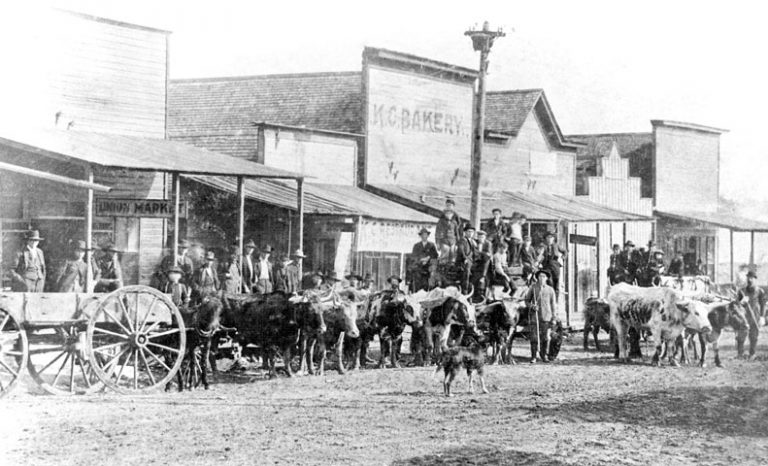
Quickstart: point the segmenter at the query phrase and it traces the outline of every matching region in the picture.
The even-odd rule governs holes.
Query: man
[[[23,292],[43,292],[46,275],[46,267],[43,251],[38,248],[39,243],[45,238],[40,238],[38,230],[30,230],[25,235],[25,246],[23,250],[17,254],[16,260],[13,269],[11,270],[12,280],[12,290]]]
[[[220,288],[218,276],[214,267],[215,261],[215,255],[213,251],[207,251],[205,258],[205,262],[203,266],[195,272],[193,280],[193,291],[197,300],[201,300],[206,296],[216,294]]]
[[[109,292],[116,290],[123,287],[123,274],[118,255],[120,252],[110,240],[101,246],[102,255],[97,262],[97,273],[100,277],[95,282],[94,292],[98,293]]]
[[[254,292],[261,294],[267,294],[272,293],[274,286],[274,280],[273,267],[272,263],[269,259],[273,250],[270,245],[266,245],[260,250],[258,259],[254,265],[254,280],[255,278]]]
[[[499,208],[492,209],[493,218],[487,222],[484,229],[487,233],[488,239],[492,244],[495,251],[501,243],[507,241],[510,233],[509,226],[502,218],[502,210]]]
[[[537,255],[532,245],[532,239],[530,235],[526,235],[523,239],[523,243],[520,250],[520,261],[522,265],[522,275],[524,280],[529,283],[533,277],[534,272],[537,270]]]
[[[489,266],[491,262],[493,253],[492,252],[493,248],[490,241],[487,238],[487,233],[483,230],[478,230],[476,233],[477,238],[476,243],[476,253],[473,261],[472,282],[476,296],[481,297],[485,295],[486,288],[489,281]]]
[[[620,255],[618,261],[620,270],[625,282],[630,283],[634,283],[640,265],[640,261],[638,257],[637,251],[635,251],[635,244],[631,241],[627,240],[624,245],[624,249]]]
[[[220,282],[222,286],[222,290],[227,293],[233,294],[237,294],[240,292],[241,280],[239,259],[240,255],[238,246],[231,246],[228,261],[222,264]]]
[[[412,278],[411,285],[411,290],[415,292],[422,289],[429,290],[429,281],[433,267],[438,257],[438,253],[435,244],[429,241],[430,232],[427,228],[423,228],[419,231],[420,241],[413,245],[411,256],[411,274]]]
[[[748,335],[749,341],[749,360],[754,360],[756,356],[755,354],[759,332],[759,326],[760,318],[765,316],[766,295],[763,289],[756,284],[757,276],[755,270],[750,270],[747,274],[747,283],[745,287],[740,290],[737,296],[737,300],[745,307],[747,320],[749,324],[749,331]],[[744,346],[744,342],[737,339],[737,358],[743,357]]]
[[[546,236],[546,242],[541,261],[541,270],[546,271],[550,279],[557,298],[559,298],[559,290],[560,276],[562,265],[562,256],[567,252],[555,242],[555,233],[549,232]]]
[[[457,243],[461,237],[460,230],[460,222],[452,209],[448,209],[446,208],[437,223],[436,228],[435,240],[438,248],[447,248],[451,260],[455,259],[455,252]]]
[[[623,274],[620,267],[619,262],[621,254],[621,248],[619,244],[614,244],[612,247],[612,253],[609,259],[609,267],[607,271],[608,279],[610,285],[613,285],[622,281],[623,281]]]
[[[301,276],[300,272],[301,266],[301,261],[306,257],[301,249],[297,249],[291,257],[292,259],[286,268],[286,287],[285,292],[289,294],[297,294],[301,289]]]
[[[244,253],[241,264],[242,268],[241,277],[242,275],[242,293],[252,293],[256,280],[253,253],[257,247],[253,241],[254,240],[249,240],[244,246],[245,253]]]
[[[288,266],[291,262],[291,260],[287,254],[283,253],[278,257],[278,261],[275,263],[273,272],[274,282],[274,291],[277,291],[290,294],[287,290],[289,286],[288,281]]]
[[[375,293],[374,280],[371,273],[366,273],[363,278],[360,290],[371,294]]]
[[[84,241],[78,240],[72,244],[72,250],[71,255],[62,266],[59,272],[56,287],[56,292],[72,292],[81,293],[87,291],[86,286],[87,276],[89,268],[84,259],[87,249]]]
[[[170,295],[172,301],[182,312],[188,308],[191,298],[189,287],[180,282],[184,272],[178,265],[173,265],[166,271],[167,281],[163,292]]]
[[[176,264],[174,264],[173,254],[164,257],[161,262],[160,273],[163,277],[167,277],[167,272],[172,266],[177,265],[182,271],[182,275],[179,282],[189,285],[192,281],[194,270],[194,264],[192,260],[188,255],[190,244],[186,239],[181,239],[179,242],[177,247],[178,251],[178,258]]]
[[[656,248],[653,252],[652,257],[649,261],[647,266],[646,279],[647,286],[656,286],[660,284],[660,276],[665,274],[664,252]]]
[[[684,275],[685,267],[684,257],[682,252],[677,252],[674,259],[671,262],[669,266],[667,271],[669,275],[674,276],[682,277]]]
[[[477,248],[474,238],[475,229],[471,224],[467,224],[464,228],[464,235],[458,245],[457,250],[457,256],[456,265],[460,268],[461,286],[462,291],[465,295],[469,291],[472,268],[475,260]]]
[[[508,245],[506,242],[500,242],[498,248],[492,259],[492,285],[501,285],[504,287],[504,291],[513,294],[515,290],[514,284],[508,270],[508,261],[507,257]]]
[[[527,220],[525,215],[518,212],[514,212],[509,227],[509,236],[508,240],[509,244],[509,249],[508,253],[509,257],[509,265],[520,265],[520,250],[523,241],[522,232],[522,227]]]
[[[547,284],[548,274],[547,270],[541,269],[537,274],[537,281],[527,292],[525,298],[525,302],[529,312],[528,318],[529,326],[529,336],[531,344],[531,364],[536,363],[537,353],[540,355],[543,362],[549,362],[548,356],[551,331],[555,324],[557,319],[555,291]]]

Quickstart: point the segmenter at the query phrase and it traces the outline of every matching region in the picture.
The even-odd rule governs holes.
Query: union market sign
[[[174,204],[172,200],[154,199],[105,198],[97,198],[95,201],[95,216],[108,217],[162,218],[172,218],[174,211]],[[187,213],[187,204],[183,202],[180,205],[179,217],[185,218]]]

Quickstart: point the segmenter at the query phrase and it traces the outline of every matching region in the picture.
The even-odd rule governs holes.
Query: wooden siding
[[[299,173],[312,178],[311,182],[349,185],[355,186],[357,150],[357,141],[350,138],[335,137],[285,129],[264,129],[264,165]]]
[[[410,253],[414,244],[419,241],[418,231],[423,227],[434,230],[434,224],[421,224],[405,222],[391,222],[371,220],[363,220],[358,228],[358,232],[359,236],[357,246],[357,251],[393,252],[400,253]]]
[[[71,124],[73,129],[158,137],[165,137],[166,55],[166,33],[103,22],[54,10],[44,12],[34,18],[44,27],[35,29],[27,28],[13,41],[25,43],[24,53],[11,55],[12,63],[4,62],[6,67],[21,71],[13,81],[14,87],[2,86],[0,93],[3,103],[0,120],[8,119],[13,123],[39,127],[57,124],[63,128]]]
[[[710,212],[717,210],[719,185],[719,135],[671,127],[654,126],[655,148],[656,209],[663,211],[671,211],[680,210]]]
[[[366,71],[367,97],[366,182],[370,184],[401,184],[425,186],[469,186],[471,148],[473,87],[469,84],[463,84],[402,71],[391,70],[369,65]]]
[[[552,194],[575,195],[575,155],[556,152],[550,146],[535,114],[531,111],[516,137],[504,142],[485,142],[483,150],[483,178],[482,183],[485,188],[498,190],[544,192]],[[548,174],[536,173],[532,168],[536,157],[554,157],[554,171]]]

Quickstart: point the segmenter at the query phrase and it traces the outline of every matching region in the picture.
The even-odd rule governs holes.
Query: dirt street
[[[153,464],[540,464],[548,465],[629,464],[768,464],[768,347],[760,346],[761,361],[753,362],[736,361],[731,332],[723,336],[725,368],[671,367],[658,368],[637,362],[631,365],[617,364],[607,353],[583,352],[580,335],[573,335],[557,363],[528,365],[526,343],[520,341],[514,353],[521,358],[517,366],[488,366],[487,381],[491,394],[467,395],[467,375],[461,374],[455,383],[456,397],[449,399],[441,395],[440,377],[433,377],[434,368],[370,369],[342,376],[331,370],[325,376],[267,379],[253,372],[224,376],[208,391],[128,396],[107,392],[100,395],[68,398],[40,395],[30,379],[0,402],[0,463],[44,465]]]

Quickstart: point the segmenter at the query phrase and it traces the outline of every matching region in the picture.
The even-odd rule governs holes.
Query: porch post
[[[733,284],[734,282],[734,246],[733,242],[734,240],[733,229],[729,230],[730,242],[729,240],[730,246],[730,283]]]
[[[749,258],[750,266],[753,267],[755,266],[754,249],[755,251],[755,234],[754,230],[750,232],[750,254]]]
[[[87,196],[85,216],[85,233],[86,255],[85,260],[88,265],[86,269],[85,292],[91,292],[94,286],[93,279],[94,270],[92,270],[92,261],[93,257],[92,248],[93,222],[93,214],[94,192],[92,188],[87,188]],[[89,183],[94,183],[94,176],[92,167],[89,164],[86,169],[86,178]]]
[[[238,292],[242,292],[242,285],[244,270],[243,256],[244,254],[244,219],[245,199],[244,184],[245,180],[243,176],[237,176],[237,183],[238,213],[238,253],[240,256],[240,270],[238,288]]]
[[[178,172],[174,172],[172,175],[172,185],[174,204],[173,227],[173,241],[172,250],[173,264],[178,264],[178,255],[179,233],[179,219],[180,197],[180,181]]]
[[[296,178],[297,186],[297,204],[298,226],[297,230],[298,235],[297,244],[298,249],[304,250],[303,238],[304,232],[304,185],[303,187],[304,179],[302,178]],[[303,278],[303,259],[299,264],[299,276]]]

